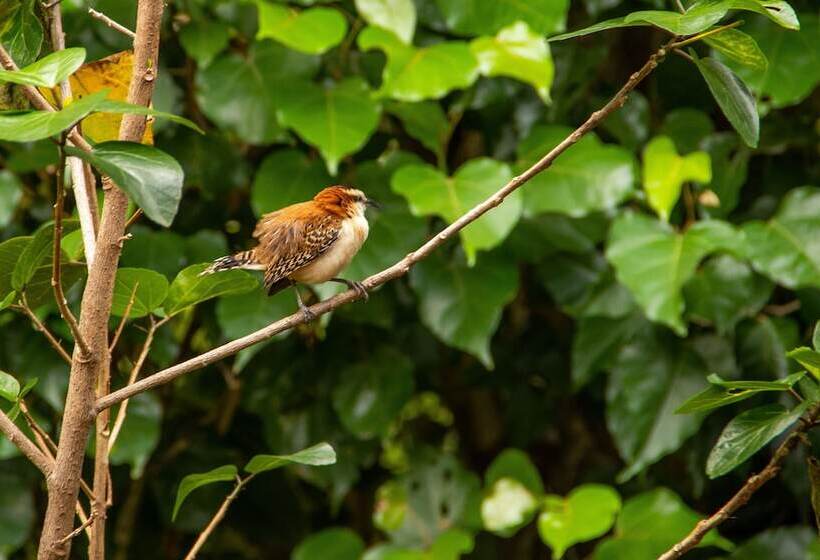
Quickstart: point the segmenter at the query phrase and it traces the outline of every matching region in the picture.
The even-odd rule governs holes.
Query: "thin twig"
[[[751,476],[741,488],[734,494],[732,498],[710,517],[700,521],[688,535],[658,558],[658,560],[672,560],[680,558],[687,552],[698,545],[707,533],[721,524],[748,502],[756,491],[779,473],[786,458],[796,447],[805,433],[820,416],[820,403],[814,405],[780,445],[765,468],[757,474]]]
[[[469,210],[420,247],[393,265],[365,279],[362,284],[369,291],[389,281],[405,275],[413,265],[426,258],[441,245],[477,219],[502,203],[504,199],[542,171],[546,169],[563,153],[594,128],[609,115],[624,105],[629,93],[648,75],[654,70],[667,53],[670,42],[651,55],[647,62],[636,72],[632,74],[624,85],[606,105],[591,114],[589,118],[554,148],[528,169],[510,181],[491,196]],[[305,322],[305,314],[297,312],[250,334],[227,343],[183,362],[170,367],[142,380],[113,392],[96,402],[97,413],[130,397],[171,381],[184,374],[198,370]],[[348,290],[333,297],[315,304],[308,309],[317,317],[342,305],[361,299],[361,294],[354,290]]]
[[[91,525],[94,521],[96,517],[95,514],[92,513],[84,522],[70,533],[58,541],[59,545],[60,544],[64,543],[74,538]]]
[[[230,505],[236,498],[244,486],[255,477],[255,473],[249,475],[243,479],[237,477],[237,482],[231,493],[225,498],[217,511],[208,524],[198,536],[194,544],[186,556],[184,560],[194,560],[199,551],[208,538],[224,517]]]
[[[138,221],[143,214],[143,210],[140,208],[138,208],[127,221],[125,227],[126,232],[132,225]]]
[[[673,49],[673,53],[687,60],[692,63],[694,63],[695,59],[690,55],[684,51],[680,49]]]
[[[90,354],[90,349],[81,332],[77,321],[70,309],[64,294],[61,278],[61,270],[62,252],[61,248],[63,208],[64,202],[64,185],[65,153],[61,143],[60,148],[61,157],[56,172],[56,192],[54,208],[53,258],[51,282],[58,308],[64,320],[68,325],[80,350],[81,354],[87,358]]]
[[[50,477],[53,467],[53,462],[20,430],[2,410],[0,410],[0,430],[21,452],[25,456],[41,471],[46,478]]]
[[[36,315],[27,302],[25,293],[21,293],[21,303],[13,307],[22,311],[31,321],[34,325],[35,329],[43,333],[46,338],[51,345],[63,359],[65,361],[71,366],[71,357],[68,353],[62,346],[59,340],[49,331],[45,325]]]
[[[801,307],[801,301],[797,299],[783,304],[773,304],[767,305],[763,308],[763,312],[769,315],[778,316],[786,316],[800,309]]]
[[[118,342],[136,299],[136,293],[140,282],[136,282],[133,289],[127,305],[121,318],[121,320],[109,345],[109,354],[113,352]]]
[[[135,33],[126,27],[118,23],[99,11],[89,8],[88,12],[90,16],[102,22],[109,27],[131,38],[131,39],[135,38]]]

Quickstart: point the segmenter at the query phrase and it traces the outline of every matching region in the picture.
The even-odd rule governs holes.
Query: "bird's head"
[[[359,216],[364,216],[367,206],[377,206],[376,202],[367,197],[361,190],[355,188],[343,186],[332,186],[322,190],[312,199],[325,210],[338,215],[344,218],[349,218]]]

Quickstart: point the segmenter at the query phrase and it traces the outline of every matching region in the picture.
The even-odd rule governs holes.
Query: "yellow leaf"
[[[105,89],[110,90],[106,98],[114,100],[126,101],[133,67],[133,53],[129,51],[122,51],[99,60],[86,63],[75,72],[69,79],[74,99],[80,99],[85,96]],[[118,139],[120,125],[124,115],[115,113],[94,113],[81,121],[81,128],[84,135],[96,143]],[[144,144],[153,144],[151,118],[149,117],[143,141]],[[50,102],[54,102],[54,91],[46,88],[40,88],[43,94]]]

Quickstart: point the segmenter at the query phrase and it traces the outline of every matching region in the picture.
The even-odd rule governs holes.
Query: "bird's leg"
[[[341,278],[331,278],[330,281],[341,283],[346,285],[350,289],[355,290],[363,300],[367,301],[369,297],[368,291],[362,283],[357,281],[353,281]]]
[[[316,315],[305,305],[301,297],[297,284],[293,283],[292,285],[296,294],[297,303],[300,310],[304,316],[307,322],[312,322],[316,319]]]

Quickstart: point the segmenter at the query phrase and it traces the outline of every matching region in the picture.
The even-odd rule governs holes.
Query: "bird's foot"
[[[362,283],[357,281],[353,281],[341,278],[334,278],[331,280],[345,284],[349,289],[356,291],[359,296],[366,302],[369,298],[369,294],[366,288]]]
[[[309,323],[313,322],[317,318],[316,314],[311,311],[308,306],[300,302],[299,303],[299,308],[304,317],[306,322]]]

